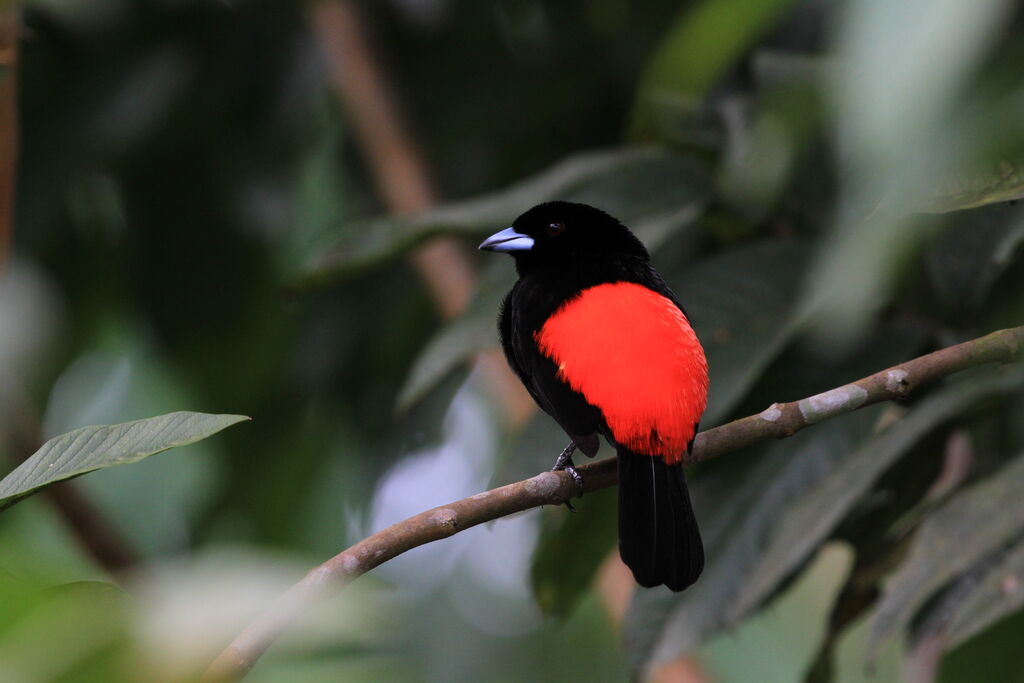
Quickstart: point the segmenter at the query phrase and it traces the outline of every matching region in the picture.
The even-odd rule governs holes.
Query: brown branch
[[[359,576],[414,547],[436,541],[482,523],[542,505],[559,505],[577,495],[573,479],[563,472],[544,472],[534,477],[429,510],[376,533],[315,568],[254,623],[244,630],[216,659],[206,673],[207,680],[239,680],[297,616]],[[906,398],[917,387],[961,370],[988,363],[1010,361],[1024,355],[1024,326],[1000,331],[922,356],[821,394],[790,403],[776,403],[760,413],[700,433],[685,464],[692,465],[770,439],[785,438],[817,422],[879,402]],[[616,458],[608,458],[579,468],[584,477],[584,492],[599,490],[617,483]]]
[[[400,215],[418,214],[436,204],[436,196],[425,159],[408,128],[404,124],[388,79],[368,40],[366,28],[356,7],[348,0],[320,0],[311,6],[313,25],[326,60],[332,84],[342,103],[382,200],[391,212]],[[437,238],[417,249],[412,260],[444,317],[453,318],[465,310],[474,286],[475,276],[457,241],[451,238]]]
[[[437,201],[423,155],[400,116],[391,85],[369,42],[368,32],[357,9],[350,0],[319,0],[311,5],[312,24],[325,59],[331,83],[345,111],[383,201],[390,211],[399,214],[416,214],[429,208]]]
[[[367,161],[378,192],[390,212],[401,215],[420,214],[436,204],[437,196],[425,158],[411,131],[404,123],[389,79],[368,38],[369,33],[355,4],[349,0],[318,0],[311,5],[311,22],[324,56],[332,86],[345,111],[363,155]],[[429,241],[413,252],[411,260],[443,318],[452,320],[465,310],[476,284],[476,275],[461,243],[452,237],[439,237]],[[477,359],[484,383],[496,400],[507,422],[513,425],[523,424],[534,411],[533,402],[497,353],[483,352]]]
[[[48,488],[43,492],[85,552],[93,558],[96,563],[113,576],[118,577],[139,564],[139,559],[134,549],[128,542],[125,536],[116,528],[102,511],[72,482],[64,482]]]
[[[18,18],[18,4],[12,0],[0,0],[0,271],[4,267],[10,256],[13,234],[14,204],[16,181],[16,164],[18,152],[17,108]]]

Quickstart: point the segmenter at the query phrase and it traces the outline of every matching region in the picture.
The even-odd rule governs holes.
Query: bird
[[[498,320],[499,336],[507,361],[539,407],[556,421],[571,439],[551,469],[569,471],[582,495],[582,479],[571,458],[577,449],[592,458],[598,451],[601,435],[615,449],[618,462],[618,546],[621,557],[641,587],[665,586],[679,592],[696,582],[704,567],[704,551],[682,464],[692,447],[707,400],[709,377],[705,353],[678,298],[651,264],[647,248],[625,225],[600,209],[584,204],[553,200],[533,207],[517,218],[510,227],[487,238],[478,249],[512,255],[519,278],[503,300]]]

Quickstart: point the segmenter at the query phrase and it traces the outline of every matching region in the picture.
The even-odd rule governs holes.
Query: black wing
[[[531,283],[521,280],[506,297],[499,319],[499,331],[503,349],[509,364],[540,408],[553,417],[586,455],[593,456],[598,450],[597,434],[604,423],[600,411],[558,377],[555,363],[539,352],[534,336],[535,332],[557,306],[546,305],[544,296],[539,297],[532,290]]]

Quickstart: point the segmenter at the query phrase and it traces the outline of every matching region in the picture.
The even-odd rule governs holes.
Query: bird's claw
[[[571,441],[558,457],[551,471],[566,471],[573,479],[577,488],[577,497],[583,496],[583,478],[574,465],[572,457],[577,445]],[[568,500],[564,503],[571,512],[576,512],[575,508]]]
[[[572,456],[576,449],[576,444],[572,440],[559,455],[551,471],[560,471],[573,466]]]
[[[564,469],[573,479],[577,487],[577,497],[581,497],[583,495],[584,487],[584,481],[583,477],[571,463],[564,468]]]

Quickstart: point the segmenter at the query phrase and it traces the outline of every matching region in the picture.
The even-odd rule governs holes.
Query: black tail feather
[[[618,454],[619,486],[619,543],[620,555],[640,585],[650,587],[664,584],[673,591],[682,591],[697,580],[704,566],[704,551],[681,465],[666,466],[662,458],[635,454],[620,448]]]

